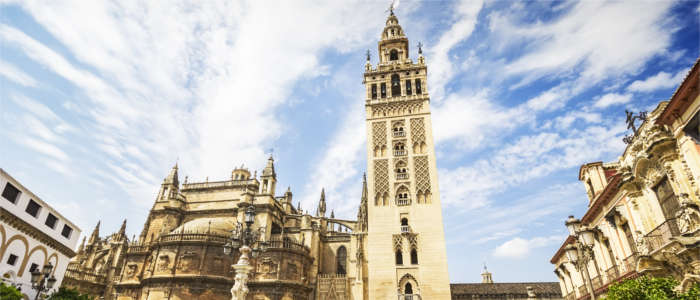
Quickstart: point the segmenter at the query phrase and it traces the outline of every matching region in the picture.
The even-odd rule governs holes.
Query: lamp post
[[[42,270],[40,271],[36,269],[31,272],[31,284],[33,289],[37,291],[35,299],[39,299],[39,295],[52,289],[54,285],[57,280],[51,273],[54,267],[50,263],[43,266]]]
[[[246,209],[244,214],[245,228],[239,221],[233,230],[229,241],[224,245],[223,250],[226,255],[232,254],[234,249],[238,249],[240,253],[239,261],[232,266],[236,272],[234,284],[231,290],[232,300],[245,300],[248,293],[247,283],[250,272],[253,268],[250,264],[250,254],[254,257],[267,250],[268,242],[264,240],[265,232],[265,227],[261,227],[256,231],[252,230],[252,226],[255,221],[255,208],[251,203]]]
[[[570,234],[576,238],[574,245],[568,245],[565,249],[565,253],[569,261],[572,262],[583,275],[585,284],[591,300],[595,300],[595,294],[588,267],[589,260],[594,260],[593,254],[594,234],[592,229],[582,226],[581,221],[570,215],[565,224]]]

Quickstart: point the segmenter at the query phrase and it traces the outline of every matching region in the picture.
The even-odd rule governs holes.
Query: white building
[[[49,263],[54,266],[52,274],[57,280],[52,291],[60,286],[70,258],[74,256],[77,243],[81,230],[12,177],[0,168],[0,242],[0,272],[2,281],[20,287],[23,294],[30,299],[34,299],[36,292],[31,286],[31,271],[37,268],[41,271],[45,264]]]

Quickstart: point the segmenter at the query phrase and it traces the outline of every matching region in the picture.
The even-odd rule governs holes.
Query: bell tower
[[[378,44],[379,63],[373,68],[368,50],[363,83],[366,89],[367,160],[368,226],[367,244],[368,290],[370,299],[392,299],[398,296],[419,295],[423,299],[450,299],[450,292],[446,253],[433,140],[429,95],[426,87],[427,69],[420,44],[418,44],[418,55],[416,63],[409,57],[409,42],[392,9]]]

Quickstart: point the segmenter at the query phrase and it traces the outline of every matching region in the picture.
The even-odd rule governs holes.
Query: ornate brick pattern
[[[416,184],[416,191],[420,191],[425,192],[430,191],[431,187],[430,186],[429,165],[427,156],[415,156],[414,159],[415,176]]]
[[[399,251],[403,249],[402,245],[403,243],[403,239],[401,235],[397,234],[396,234],[394,235],[393,236],[393,240],[394,252]]]
[[[386,122],[381,121],[383,122],[376,122],[372,123],[372,130],[373,144],[376,149],[376,147],[387,146]]]
[[[420,142],[425,142],[425,128],[423,118],[414,118],[410,120],[410,122],[411,138],[413,143]]]
[[[385,193],[389,194],[389,182],[388,163],[388,159],[383,159],[379,160],[375,160],[374,164],[374,168],[375,188],[376,195],[384,195]]]

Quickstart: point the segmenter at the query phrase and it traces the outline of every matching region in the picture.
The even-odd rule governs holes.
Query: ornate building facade
[[[177,164],[164,180],[139,237],[125,237],[126,221],[119,232],[103,239],[99,237],[99,222],[86,245],[82,245],[69,267],[64,285],[107,299],[133,300],[186,299],[230,299],[234,275],[231,265],[237,261],[239,253],[224,254],[223,247],[235,226],[244,219],[245,207],[253,205],[257,211],[254,226],[269,243],[268,249],[251,260],[253,269],[249,283],[250,299],[450,299],[445,246],[431,126],[425,60],[421,54],[415,64],[408,57],[408,42],[393,11],[388,19],[379,44],[380,61],[375,69],[367,59],[364,81],[367,90],[368,174],[363,180],[357,220],[336,219],[332,210],[327,216],[325,194],[322,189],[316,215],[311,215],[294,206],[290,188],[278,197],[274,162],[271,156],[260,176],[243,168],[233,170],[230,179],[213,182],[180,183]]]
[[[575,264],[565,254],[567,248],[577,244],[577,239],[570,235],[551,260],[562,291],[567,299],[587,299],[592,294],[598,295],[605,294],[609,285],[622,280],[644,274],[652,276],[673,276],[681,282],[681,290],[700,282],[700,193],[698,179],[700,175],[700,98],[698,89],[700,74],[699,59],[669,101],[661,102],[653,112],[636,115],[628,112],[628,125],[633,133],[624,138],[627,146],[619,160],[607,163],[598,162],[582,165],[578,179],[584,183],[589,196],[589,208],[580,220],[583,227],[593,232],[588,250],[584,251],[584,264]],[[641,120],[641,125],[637,126],[635,120]]]

